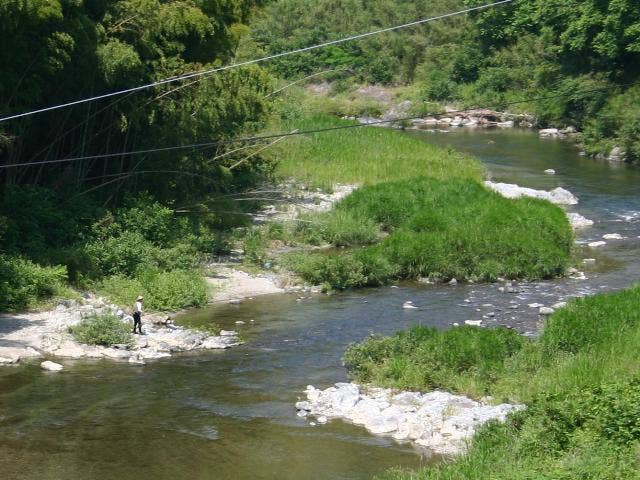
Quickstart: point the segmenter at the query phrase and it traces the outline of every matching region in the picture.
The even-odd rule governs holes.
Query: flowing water
[[[428,141],[473,153],[485,162],[493,180],[546,189],[563,186],[579,197],[581,203],[572,209],[597,222],[578,236],[579,243],[599,239],[606,233],[619,233],[627,239],[609,241],[607,245],[596,251],[585,249],[584,256],[598,259],[594,267],[586,271],[587,280],[563,280],[517,285],[517,293],[501,293],[498,285],[427,286],[408,283],[330,296],[319,295],[300,299],[294,295],[276,295],[190,313],[188,321],[196,324],[214,322],[225,328],[241,330],[247,344],[235,349],[183,355],[139,366],[102,361],[65,362],[66,370],[58,375],[41,371],[37,363],[0,369],[0,479],[284,479],[366,479],[392,466],[416,468],[430,460],[407,444],[368,434],[364,429],[337,420],[319,427],[297,417],[293,405],[308,383],[323,388],[347,378],[340,360],[346,346],[373,333],[388,334],[418,323],[445,328],[468,319],[483,319],[486,325],[506,324],[533,336],[542,322],[536,310],[526,304],[537,302],[549,305],[566,298],[626,287],[640,276],[640,171],[624,166],[614,166],[579,157],[574,147],[559,141],[538,139],[532,131],[457,131],[457,133],[412,133]],[[401,304],[410,299],[420,308],[402,311]],[[555,168],[557,176],[543,175],[546,168]]]

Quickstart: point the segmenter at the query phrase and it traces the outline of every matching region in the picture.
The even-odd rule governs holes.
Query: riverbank
[[[636,348],[640,337],[640,315],[636,306],[640,300],[640,286],[616,293],[576,299],[549,317],[538,340],[521,340],[506,351],[490,341],[492,356],[475,357],[480,336],[489,335],[478,328],[455,329],[441,333],[417,328],[388,337],[370,339],[349,348],[344,359],[355,379],[391,387],[416,389],[445,387],[455,392],[490,395],[497,401],[525,403],[528,408],[509,417],[504,424],[494,423],[479,430],[467,454],[452,462],[433,466],[418,472],[390,472],[382,477],[392,479],[494,478],[499,479],[528,478],[636,478],[639,471],[635,457],[640,428],[639,389],[640,357]],[[442,349],[449,352],[443,356],[437,353]]]
[[[154,314],[145,314],[143,320],[143,335],[134,335],[131,343],[109,346],[89,345],[78,342],[70,330],[85,320],[100,315],[112,315],[120,319],[128,329],[132,324],[129,318],[117,305],[108,303],[101,298],[90,296],[81,301],[69,300],[61,301],[54,310],[30,313],[0,315],[0,365],[17,363],[23,360],[56,358],[65,359],[91,358],[96,359],[102,358],[142,364],[147,360],[169,357],[174,353],[202,349],[225,349],[241,344],[235,331],[222,331],[218,334],[188,329],[165,321],[166,315]]]

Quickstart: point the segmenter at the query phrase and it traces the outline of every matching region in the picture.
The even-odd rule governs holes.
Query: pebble
[[[553,169],[548,169],[544,170],[544,173],[550,175],[555,175],[556,173],[557,172]]]

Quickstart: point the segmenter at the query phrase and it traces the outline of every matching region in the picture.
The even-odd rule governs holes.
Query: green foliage
[[[374,336],[361,343],[349,345],[344,357],[344,364],[357,381],[396,388],[409,388],[422,390],[439,388],[459,391],[476,396],[481,396],[489,391],[493,382],[498,375],[504,373],[504,361],[522,348],[526,340],[514,331],[505,328],[487,329],[466,326],[443,331],[425,327],[414,327],[409,330],[388,338]]]
[[[208,287],[200,272],[196,270],[176,270],[165,272],[148,269],[142,272],[135,277],[128,277],[121,275],[116,275],[107,277],[94,284],[98,292],[112,299],[120,305],[130,305],[139,294],[145,296],[145,306],[149,309],[171,311],[189,307],[202,307],[207,303],[209,296]]]
[[[373,233],[376,225],[389,234],[378,244],[338,255],[322,253],[292,257],[289,265],[306,280],[339,289],[367,285],[377,285],[395,278],[413,278],[424,276],[492,281],[501,276],[511,278],[547,278],[562,274],[567,266],[572,243],[571,229],[562,210],[546,202],[530,199],[508,200],[474,182],[459,180],[443,181],[424,177],[362,187],[338,204],[333,212],[317,217],[319,224],[325,218],[348,218],[352,221],[345,223],[347,236],[333,236],[322,230],[316,236],[335,245],[362,245],[370,242],[372,237],[353,234],[361,232],[352,224],[360,222],[362,231]],[[540,233],[534,237],[529,234],[532,228]],[[312,225],[306,229],[317,232]]]
[[[4,65],[0,83],[1,108],[4,115],[26,111],[148,83],[185,73],[216,67],[233,59],[240,39],[248,33],[245,25],[254,6],[263,2],[254,0],[197,1],[123,0],[108,2],[80,2],[64,0],[0,1],[0,62]],[[270,79],[260,67],[248,67],[240,71],[226,72],[176,89],[173,83],[137,92],[133,95],[65,108],[64,113],[48,112],[3,124],[0,161],[13,163],[136,150],[225,138],[259,127],[266,111],[265,93]],[[64,193],[67,197],[87,191],[112,205],[121,202],[129,191],[150,191],[155,198],[184,200],[196,197],[203,191],[225,191],[254,180],[262,161],[257,156],[231,172],[222,170],[221,166],[234,164],[238,159],[230,156],[219,162],[210,161],[217,152],[193,150],[138,157],[121,156],[118,161],[53,163],[37,168],[25,168],[8,183],[43,185]]]
[[[432,70],[427,76],[423,89],[425,99],[439,101],[450,100],[456,97],[457,87],[455,82],[451,80],[448,73],[440,70]]]
[[[91,345],[100,345],[109,347],[115,344],[133,344],[133,340],[131,332],[131,327],[125,323],[119,318],[112,315],[105,314],[103,315],[96,315],[83,319],[78,325],[68,328],[78,342]]]
[[[418,139],[387,129],[379,128],[361,128],[292,138],[273,147],[264,155],[277,162],[276,174],[281,177],[293,177],[312,186],[330,189],[337,183],[349,183],[370,184],[403,178],[413,178],[424,175],[436,178],[465,178],[480,180],[484,172],[480,163],[466,155],[427,144]],[[349,123],[324,114],[307,115],[299,120],[281,125],[278,130],[310,129],[341,126]]]
[[[527,409],[511,416],[505,424],[493,424],[483,427],[474,438],[468,455],[416,472],[391,471],[380,478],[411,479],[491,478],[502,480],[517,478],[572,479],[594,478],[613,479],[639,477],[638,444],[640,436],[640,358],[637,347],[640,336],[640,313],[637,308],[640,292],[640,285],[625,291],[575,300],[549,318],[539,339],[534,341],[520,340],[520,347],[512,344],[502,361],[495,355],[490,381],[474,370],[450,371],[445,379],[452,390],[479,394],[486,392],[500,399],[527,403]],[[388,338],[369,339],[351,347],[344,358],[354,377],[393,386],[420,387],[425,378],[432,378],[452,358],[459,359],[460,341],[450,340],[436,358],[436,363],[420,368],[422,358],[418,353],[423,346],[431,345],[433,333],[421,336],[422,332],[413,329]],[[462,337],[480,334],[480,330],[469,330]],[[473,360],[482,366],[484,359]],[[493,358],[490,351],[483,354]],[[470,344],[482,341],[473,339]],[[496,342],[499,351],[502,343]]]
[[[247,230],[246,234],[244,236],[242,245],[243,247],[244,261],[251,265],[262,266],[267,259],[267,241],[262,231],[257,228],[252,228]]]
[[[60,292],[67,279],[67,272],[64,266],[43,267],[23,258],[0,254],[0,311],[17,311],[22,310],[40,300],[48,298]]]
[[[459,9],[463,3],[458,0],[427,0],[411,1],[378,0],[371,2],[360,0],[320,0],[312,2],[305,0],[285,0],[269,3],[266,7],[266,14],[254,23],[252,36],[258,45],[271,54],[303,47],[379,28],[400,24]],[[467,28],[469,22],[461,16],[423,29],[388,33],[324,49],[315,54],[311,52],[276,60],[272,64],[273,71],[283,76],[290,77],[338,66],[348,66],[359,80],[374,83],[385,83],[413,80],[417,66],[442,44],[450,44],[460,40],[460,32]]]
[[[312,214],[302,216],[296,224],[295,234],[298,239],[306,243],[317,245],[323,243],[329,243],[335,246],[340,247],[363,245],[374,243],[380,235],[379,227],[371,220],[358,218],[351,212],[344,210],[333,210],[327,214]]]

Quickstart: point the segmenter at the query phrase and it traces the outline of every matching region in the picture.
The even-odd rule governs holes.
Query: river
[[[431,286],[408,283],[329,296],[319,295],[299,299],[296,295],[272,295],[233,305],[221,305],[189,314],[191,324],[215,322],[224,328],[240,330],[247,344],[232,350],[180,355],[141,367],[104,361],[67,361],[63,374],[42,373],[37,363],[0,369],[0,479],[14,479],[270,479],[366,479],[393,466],[416,468],[431,461],[411,446],[368,434],[364,429],[337,420],[318,427],[296,416],[293,405],[308,383],[324,388],[347,377],[340,360],[346,346],[373,333],[388,334],[415,324],[446,328],[455,322],[483,318],[486,325],[508,324],[526,335],[535,335],[542,320],[529,303],[551,304],[571,297],[622,288],[640,277],[640,171],[623,165],[609,165],[578,156],[576,148],[562,141],[539,139],[534,132],[515,130],[459,130],[454,133],[410,133],[431,142],[469,152],[484,161],[492,179],[537,188],[565,187],[581,199],[573,209],[597,223],[577,235],[580,243],[600,239],[604,233],[618,233],[628,238],[612,241],[597,250],[586,250],[581,255],[597,259],[595,266],[585,270],[587,280],[564,279],[517,286],[517,293],[501,293],[498,285]],[[418,310],[402,310],[404,300],[413,300]],[[544,175],[546,168],[556,169],[557,175]]]

